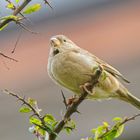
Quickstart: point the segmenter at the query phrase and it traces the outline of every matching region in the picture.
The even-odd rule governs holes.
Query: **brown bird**
[[[53,36],[50,40],[50,52],[48,62],[48,72],[51,78],[54,81],[60,85],[72,91],[75,94],[80,96],[81,92],[80,86],[91,80],[91,76],[96,71],[94,70],[100,66],[104,69],[103,70],[101,76],[100,76],[98,84],[93,88],[91,94],[87,96],[90,99],[103,99],[116,98],[127,102],[133,105],[139,109],[140,109],[140,100],[134,96],[123,86],[119,80],[120,79],[128,83],[130,82],[117,70],[102,60],[85,50],[79,47],[69,39],[63,35],[55,35],[57,36]]]

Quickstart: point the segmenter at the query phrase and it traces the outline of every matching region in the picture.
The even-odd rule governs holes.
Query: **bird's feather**
[[[117,78],[120,78],[127,83],[130,83],[120,72],[113,67],[102,60],[96,57],[96,60],[103,68],[105,70]]]

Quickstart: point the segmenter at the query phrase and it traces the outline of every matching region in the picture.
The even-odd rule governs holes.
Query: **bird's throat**
[[[56,48],[53,52],[53,54],[54,56],[58,54],[59,54],[60,51],[57,49]]]

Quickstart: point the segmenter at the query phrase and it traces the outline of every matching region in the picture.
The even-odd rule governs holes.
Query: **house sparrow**
[[[127,102],[130,103],[139,109],[140,109],[140,100],[134,96],[120,83],[119,79],[121,79],[126,82],[129,83],[129,81],[124,78],[122,74],[117,70],[102,60],[85,50],[79,47],[64,35],[55,35],[57,36],[53,36],[50,40],[50,52],[48,62],[48,71],[49,75],[54,82],[72,91],[75,95],[80,95],[82,91],[81,90],[80,86],[91,80],[91,76],[96,71],[94,70],[100,66],[101,66],[103,70],[97,84],[96,85],[88,96],[87,98],[92,99],[98,100],[99,99],[103,99],[116,98]]]

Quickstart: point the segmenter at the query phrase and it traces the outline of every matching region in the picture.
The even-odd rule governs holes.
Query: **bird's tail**
[[[119,95],[119,99],[120,99],[127,102],[131,104],[140,110],[140,99],[139,99],[130,93],[127,89],[122,89],[124,90],[118,90],[117,93]]]

